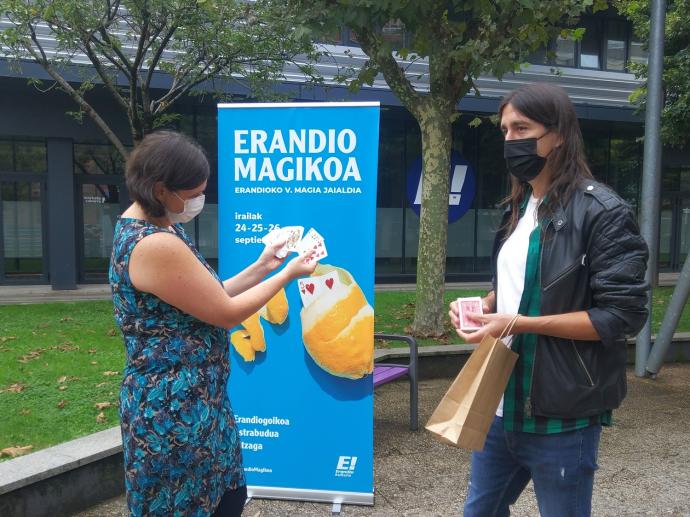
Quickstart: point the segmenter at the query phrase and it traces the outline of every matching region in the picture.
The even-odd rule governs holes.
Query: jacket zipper
[[[582,368],[586,375],[589,383],[590,387],[594,387],[594,382],[576,346],[574,342],[571,338],[571,342],[573,346],[574,350]]]
[[[586,254],[583,254],[578,262],[578,263],[572,265],[565,271],[543,288],[543,291],[547,291],[557,283],[563,278],[569,274],[574,270],[584,265],[585,257],[586,259]]]

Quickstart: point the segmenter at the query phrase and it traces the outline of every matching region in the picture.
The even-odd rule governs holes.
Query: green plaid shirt
[[[610,409],[602,414],[589,417],[560,419],[532,415],[531,398],[531,388],[537,342],[537,334],[520,334],[513,337],[511,347],[519,356],[504,393],[503,422],[505,431],[516,431],[540,434],[553,434],[581,429],[593,424],[611,425],[612,413]],[[519,314],[529,316],[540,316],[541,283],[540,272],[540,240],[542,224],[549,224],[543,221],[530,233],[525,275],[525,282],[519,308]],[[524,211],[528,196],[520,209]]]

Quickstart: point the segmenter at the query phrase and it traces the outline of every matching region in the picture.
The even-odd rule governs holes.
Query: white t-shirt
[[[530,196],[523,215],[519,220],[514,232],[510,235],[501,248],[497,260],[497,289],[496,312],[504,314],[517,314],[524,289],[525,274],[530,235],[537,225],[537,212],[541,199]],[[503,417],[503,396],[495,413],[498,417]],[[509,347],[513,336],[507,336],[502,340]]]

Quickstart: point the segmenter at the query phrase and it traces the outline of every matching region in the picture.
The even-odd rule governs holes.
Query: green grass
[[[112,314],[112,304],[108,301],[0,306],[0,448],[32,445],[35,450],[118,425],[117,402],[124,360],[124,352],[121,337],[116,331]],[[100,411],[94,404],[108,402],[114,405],[103,410],[103,416],[97,420]],[[113,375],[105,375],[104,372],[118,372]],[[12,390],[11,385],[20,385]]]
[[[32,445],[35,450],[56,444],[117,425],[118,419],[116,403],[124,364],[124,352],[121,337],[115,328],[110,301],[0,306],[0,448]],[[376,327],[377,332],[406,333],[414,314],[414,292],[380,292],[375,295]],[[655,290],[653,332],[657,332],[673,288],[659,288]],[[420,339],[420,345],[459,343],[459,339],[447,321],[447,336],[440,339]],[[484,293],[474,290],[453,290],[445,293],[446,303],[460,296],[476,296]],[[690,332],[690,303],[682,314],[678,331]],[[111,407],[104,409],[101,421],[96,420],[101,411],[94,406],[105,402],[112,403]],[[385,343],[378,342],[376,346],[396,346],[397,342]],[[104,375],[105,371],[118,373],[114,375]]]

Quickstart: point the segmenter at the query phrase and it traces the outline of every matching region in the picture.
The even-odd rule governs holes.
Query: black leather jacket
[[[645,277],[649,249],[640,235],[634,212],[620,197],[607,187],[592,180],[583,181],[566,205],[556,209],[541,231],[541,315],[550,315],[586,310],[601,341],[582,341],[538,335],[530,401],[526,401],[526,410],[535,415],[563,418],[574,418],[595,415],[619,406],[626,393],[626,370],[627,356],[626,335],[635,334],[643,327],[648,313],[646,305],[649,287]],[[504,232],[498,231],[494,245],[493,260],[494,286],[496,290],[496,259],[504,238]],[[505,213],[502,228],[510,213]]]

